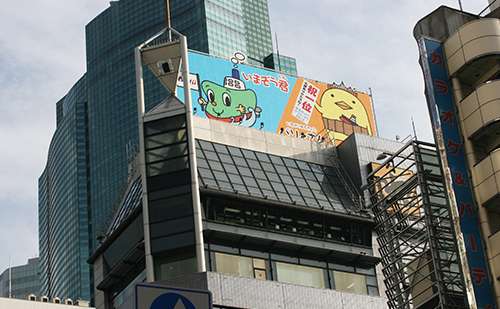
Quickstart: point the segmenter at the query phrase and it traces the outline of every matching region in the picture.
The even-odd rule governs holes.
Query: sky
[[[0,13],[0,151],[0,273],[9,267],[9,258],[12,266],[26,264],[29,258],[38,257],[38,179],[44,169],[51,138],[55,130],[55,104],[86,71],[85,44],[85,25],[110,5],[108,0],[23,0],[19,1],[3,1]],[[418,50],[413,35],[413,28],[417,21],[441,5],[459,8],[459,0],[435,0],[321,0],[309,1],[287,0],[268,0],[273,38],[278,37],[279,53],[296,58],[299,76],[323,82],[343,83],[360,91],[371,89],[379,136],[394,140],[397,134],[403,139],[414,133],[412,119],[419,140],[433,141],[425,98],[422,74],[418,61]],[[487,0],[462,0],[463,11],[478,14],[487,6]]]

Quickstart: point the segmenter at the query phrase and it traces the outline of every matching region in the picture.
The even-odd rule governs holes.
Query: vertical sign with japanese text
[[[426,87],[426,94],[436,141],[439,148],[445,150],[446,158],[443,162],[444,168],[448,167],[451,175],[451,184],[454,191],[456,205],[458,209],[461,230],[464,238],[468,266],[472,281],[475,298],[478,308],[483,309],[491,309],[495,308],[481,237],[475,211],[474,202],[468,177],[466,164],[452,97],[442,46],[439,41],[421,37],[419,41],[420,52]]]
[[[319,93],[319,88],[315,87],[314,85],[310,83],[306,80],[304,80],[298,96],[293,110],[292,115],[307,125],[308,125],[313,111],[314,109],[315,103]]]

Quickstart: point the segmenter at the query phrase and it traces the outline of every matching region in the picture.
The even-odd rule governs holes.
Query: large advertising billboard
[[[222,121],[314,141],[328,141],[338,144],[354,132],[375,135],[374,119],[369,95],[340,85],[332,85],[245,64],[246,56],[237,51],[231,59],[226,60],[191,51],[189,52],[190,80],[194,108],[196,108],[196,115]],[[177,96],[183,98],[182,78],[179,78]]]

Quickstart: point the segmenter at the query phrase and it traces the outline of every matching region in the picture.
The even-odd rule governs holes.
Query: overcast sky
[[[29,258],[38,256],[37,181],[44,168],[49,144],[55,129],[55,104],[86,71],[85,46],[85,25],[109,6],[108,0],[23,0],[19,1],[3,1],[0,16],[0,138],[2,145],[0,149],[0,273],[9,267],[9,255],[12,259],[12,266],[25,264]],[[360,91],[372,90],[380,137],[391,139],[398,135],[403,138],[413,133],[412,122],[413,117],[418,139],[432,141],[421,70],[418,64],[418,50],[411,31],[417,21],[441,5],[459,8],[459,1],[429,0],[422,1],[406,0],[322,0],[309,1],[287,0],[268,0],[273,39],[277,33],[280,53],[296,58],[300,76],[324,82],[344,83]],[[463,10],[477,14],[487,6],[487,0],[462,0]]]

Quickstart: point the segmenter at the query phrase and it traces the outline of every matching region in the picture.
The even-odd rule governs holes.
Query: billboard
[[[246,56],[240,52],[236,52],[230,60],[226,60],[195,52],[189,51],[190,81],[194,108],[196,108],[196,115],[222,121],[314,141],[329,141],[338,144],[354,132],[375,135],[373,114],[369,95],[343,86],[327,84],[245,64]],[[182,77],[178,79],[177,96],[183,98]]]

